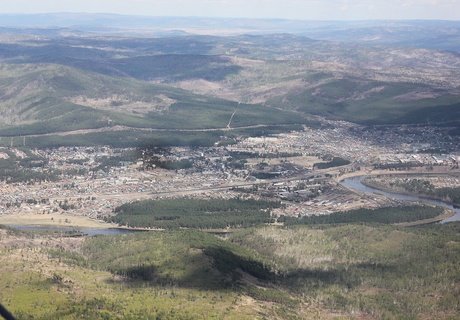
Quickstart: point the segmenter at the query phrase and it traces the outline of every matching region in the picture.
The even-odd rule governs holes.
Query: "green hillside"
[[[290,108],[307,113],[315,114],[337,119],[366,124],[388,124],[435,123],[456,122],[460,121],[460,96],[453,95],[445,91],[433,89],[427,86],[408,83],[394,83],[371,81],[362,79],[346,78],[344,79],[331,79],[311,89],[301,91],[297,90],[271,100],[269,105],[282,105],[286,108]],[[419,92],[433,97],[416,97]]]
[[[391,48],[320,41],[290,34],[219,36],[187,36],[156,38],[129,36],[121,38],[88,34],[84,37],[55,36],[0,43],[0,137],[43,134],[77,130],[102,129],[109,131],[116,127],[166,129],[226,129],[233,112],[238,108],[230,124],[232,128],[259,125],[281,125],[304,124],[307,116],[314,115],[366,124],[392,124],[421,123],[458,125],[460,117],[460,100],[458,74],[459,56],[451,53],[407,48]],[[145,133],[135,132],[136,138]]]
[[[456,285],[459,275],[459,223],[403,229],[393,226],[371,225],[345,225],[280,227],[266,226],[241,230],[224,240],[210,234],[189,230],[142,232],[128,235],[91,237],[83,240],[42,235],[32,235],[0,229],[2,244],[0,248],[0,288],[0,299],[20,319],[328,319],[338,317],[345,319],[402,319],[455,319],[458,312],[459,291]]]
[[[0,113],[2,117],[0,135],[4,137],[53,133],[86,129],[107,128],[122,126],[133,128],[168,129],[203,129],[226,128],[233,113],[237,109],[231,127],[240,127],[256,125],[275,125],[303,123],[304,119],[291,112],[256,105],[242,104],[221,99],[197,95],[184,90],[173,88],[169,86],[138,81],[132,78],[116,78],[62,66],[52,65],[3,65],[0,71]]]

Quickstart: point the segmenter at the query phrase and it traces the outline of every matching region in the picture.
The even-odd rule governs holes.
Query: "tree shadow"
[[[360,262],[362,263],[355,264],[354,267],[358,269],[372,271],[381,272],[379,273],[390,272],[395,272],[397,271],[397,267],[393,265],[388,264],[384,264],[376,262]]]
[[[296,269],[282,272],[273,270],[271,266],[265,264],[255,258],[251,258],[234,252],[224,247],[215,245],[204,247],[202,259],[207,259],[209,263],[199,268],[193,265],[183,266],[189,271],[178,278],[164,274],[166,270],[162,270],[152,264],[144,264],[111,271],[120,278],[108,280],[112,282],[122,282],[127,285],[136,287],[141,286],[171,286],[209,290],[216,290],[242,288],[251,284],[263,287],[279,286],[288,289],[294,289],[304,287],[319,288],[334,285],[350,289],[361,284],[359,273],[368,271],[379,273],[396,271],[395,267],[391,265],[367,262],[346,266],[338,266],[329,270],[319,269]]]

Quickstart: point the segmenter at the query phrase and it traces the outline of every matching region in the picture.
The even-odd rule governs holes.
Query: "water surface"
[[[450,209],[455,212],[453,216],[442,221],[441,223],[444,223],[456,221],[460,221],[460,209],[455,207],[451,204],[438,200],[430,199],[426,197],[414,195],[410,195],[402,194],[394,192],[390,192],[382,191],[378,189],[364,185],[362,181],[366,176],[360,176],[356,177],[348,178],[340,182],[344,186],[350,189],[352,189],[361,193],[370,194],[379,194],[391,199],[406,201],[411,202],[421,202]]]

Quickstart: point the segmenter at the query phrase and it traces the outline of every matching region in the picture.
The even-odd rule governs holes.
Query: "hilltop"
[[[311,31],[312,38],[303,33],[268,33],[236,34],[224,36],[179,33],[175,35],[137,29],[135,33],[107,33],[100,26],[89,32],[63,24],[58,28],[40,29],[7,27],[2,29],[0,49],[0,137],[13,137],[57,134],[45,144],[63,144],[61,132],[75,132],[72,140],[83,144],[107,142],[115,137],[125,145],[148,143],[153,140],[152,130],[170,130],[177,144],[185,143],[186,135],[176,130],[192,130],[209,144],[219,141],[217,137],[228,136],[225,131],[239,129],[250,135],[267,134],[312,124],[312,115],[366,125],[421,124],[448,126],[458,126],[460,117],[460,56],[456,53],[418,45],[402,46],[386,36],[387,42],[357,40],[341,39],[323,36],[326,32],[338,27],[338,23],[318,24]],[[404,35],[408,38],[417,28],[454,27],[447,22],[432,23],[413,22]],[[370,34],[375,32],[376,24],[360,24],[343,23],[343,30],[354,30],[358,25]],[[104,138],[97,142],[91,134],[94,129],[102,130]],[[212,20],[192,19],[195,23],[203,25]],[[391,23],[388,28],[402,29],[403,24]],[[163,22],[167,25],[177,20],[165,18]],[[232,27],[236,20],[226,22]],[[185,24],[188,19],[178,19]],[[8,18],[3,24],[8,26]]]

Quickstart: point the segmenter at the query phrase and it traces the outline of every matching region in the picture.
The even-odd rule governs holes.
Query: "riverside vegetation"
[[[109,220],[116,223],[133,227],[162,228],[205,228],[246,227],[271,222],[272,220],[270,213],[271,209],[280,207],[281,203],[277,202],[258,200],[239,200],[237,199],[223,200],[173,199],[171,200],[148,200],[131,203],[120,206],[115,211],[117,214]]]
[[[419,206],[402,206],[398,207],[385,207],[374,209],[358,209],[342,212],[333,213],[329,215],[313,216],[308,216],[300,218],[284,217],[278,219],[288,225],[307,224],[313,225],[320,224],[332,224],[355,223],[370,223],[391,224],[417,221],[422,220],[431,219],[442,214],[443,209],[439,207]]]
[[[399,179],[393,182],[383,183],[372,178],[364,179],[364,183],[374,187],[379,188],[387,189],[391,192],[393,190],[403,192],[422,195],[430,197],[452,203],[456,206],[460,206],[460,187],[455,186],[449,187],[436,188],[430,181],[422,179]]]

